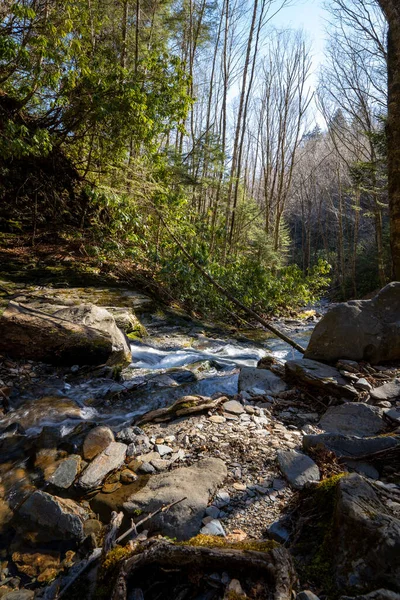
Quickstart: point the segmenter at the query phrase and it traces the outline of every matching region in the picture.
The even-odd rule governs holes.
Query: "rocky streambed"
[[[184,315],[158,307],[146,296],[129,291],[32,289],[13,291],[12,308],[0,324],[3,342],[0,383],[4,414],[0,417],[0,599],[73,597],[150,599],[287,598],[344,597],[397,598],[400,591],[400,475],[400,370],[396,363],[373,366],[366,361],[337,360],[329,365],[302,357],[283,343],[258,330],[238,332],[191,320]],[[302,319],[279,324],[305,346],[317,319],[311,311]],[[5,343],[16,339],[14,332],[23,330],[28,347],[18,342],[19,359],[4,352]],[[33,347],[45,359],[47,363],[33,360]],[[70,352],[79,333],[79,353]],[[87,347],[86,327],[95,342]],[[62,326],[62,345],[54,329]],[[40,327],[52,332],[39,339]],[[95,306],[107,307],[107,316]]]

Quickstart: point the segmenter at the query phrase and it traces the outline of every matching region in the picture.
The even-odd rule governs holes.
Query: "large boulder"
[[[314,360],[306,359],[301,359],[297,360],[292,360],[285,363],[286,378],[309,385],[318,389],[321,393],[328,394],[332,394],[351,399],[358,398],[358,392],[341,374],[337,368],[319,362]]]
[[[42,491],[36,490],[25,500],[18,510],[19,524],[24,530],[31,531],[36,531],[40,535],[42,539],[57,540],[70,540],[81,541],[84,536],[83,523],[88,517],[87,512],[78,504],[70,499],[65,499],[57,497]]]
[[[65,308],[51,315],[11,301],[0,317],[0,353],[7,354],[15,358],[31,359],[53,364],[68,365],[94,365],[107,363],[112,364],[122,364],[129,363],[131,359],[131,353],[123,335],[116,326],[113,317],[105,310],[93,305],[86,305]]]
[[[332,543],[335,550],[335,577],[338,588],[344,590],[350,589],[362,593],[384,587],[400,592],[400,514],[399,510],[400,492],[396,486],[371,483],[355,473],[344,477],[339,481],[332,530]]]
[[[277,454],[278,463],[281,470],[291,485],[296,489],[302,489],[307,483],[314,482],[318,482],[320,479],[320,472],[318,467],[314,461],[308,456],[294,450],[279,450]]]
[[[131,361],[131,352],[129,346],[123,333],[117,326],[113,315],[104,308],[91,304],[83,304],[78,306],[67,307],[55,312],[53,316],[77,324],[91,328],[108,335],[112,343],[112,356],[108,358],[108,363],[119,364],[129,364]]]
[[[239,377],[239,392],[242,391],[251,392],[256,394],[277,393],[284,391],[288,388],[287,384],[279,377],[267,369],[264,369],[252,367],[242,367]]]
[[[345,403],[338,406],[330,407],[321,418],[319,426],[324,431],[330,433],[336,433],[346,435],[352,435],[362,437],[368,437],[379,433],[383,428],[384,423],[381,415],[381,411],[376,407],[371,406],[364,403]]]
[[[167,473],[158,474],[149,478],[147,484],[125,501],[123,505],[124,512],[132,517],[142,512],[153,513],[164,505],[180,500],[185,499],[166,512],[161,512],[145,525],[153,531],[157,530],[163,534],[180,540],[192,538],[199,532],[208,502],[215,493],[224,480],[227,474],[226,466],[222,460],[215,458],[203,459],[191,467],[182,467]]]
[[[374,364],[400,359],[400,282],[394,282],[384,287],[372,300],[355,300],[339,304],[330,309],[317,325],[312,335],[305,354],[305,358],[329,362],[333,362],[341,359],[348,359],[358,361],[364,360]]]

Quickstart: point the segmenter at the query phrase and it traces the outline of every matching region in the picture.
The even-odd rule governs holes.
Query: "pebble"
[[[239,402],[235,400],[231,400],[229,401],[224,403],[223,406],[224,411],[231,413],[235,415],[240,415],[244,413],[245,411],[244,406]]]
[[[218,508],[222,508],[226,506],[230,503],[230,496],[228,492],[224,490],[220,490],[217,494],[214,501],[214,505],[218,507]]]
[[[219,520],[215,519],[214,519],[209,522],[201,529],[200,533],[206,535],[222,536],[225,537],[226,535],[225,531],[223,527]]]
[[[205,512],[207,513],[205,514],[213,519],[217,519],[220,514],[220,512],[219,508],[213,505],[207,507]]]
[[[166,445],[162,444],[157,444],[156,442],[156,450],[161,457],[165,456],[166,455],[171,454],[173,453],[173,449]]]

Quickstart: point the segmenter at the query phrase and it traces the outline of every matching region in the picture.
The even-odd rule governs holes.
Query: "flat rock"
[[[237,415],[242,415],[245,411],[244,406],[239,402],[234,400],[230,400],[230,401],[224,403],[223,406],[224,411]]]
[[[400,407],[396,408],[392,408],[386,411],[385,412],[385,416],[389,417],[392,420],[400,424]]]
[[[306,358],[297,360],[287,361],[285,367],[288,377],[315,387],[328,394],[340,395],[349,398],[354,398],[358,397],[358,391],[340,374],[339,370],[334,367],[312,360]]]
[[[305,435],[303,438],[303,449],[306,451],[321,445],[329,450],[333,451],[339,457],[344,457],[356,459],[360,457],[368,456],[370,454],[400,447],[400,436],[396,435],[390,436],[377,436],[366,438],[362,438],[351,436],[347,436],[339,434],[324,433],[326,434]]]
[[[79,472],[81,463],[81,457],[78,455],[72,455],[67,458],[62,460],[53,474],[49,477],[49,483],[61,489],[68,489],[73,483],[75,479]]]
[[[318,596],[317,596],[312,592],[309,590],[304,590],[296,595],[296,600],[319,600]]]
[[[127,446],[125,444],[118,442],[112,442],[92,461],[84,471],[78,481],[78,486],[81,490],[88,491],[94,489],[100,485],[108,474],[122,466],[125,459]]]
[[[50,538],[55,540],[72,539],[79,541],[83,539],[83,522],[87,517],[86,511],[78,504],[70,499],[65,499],[57,497],[42,491],[36,490],[23,502],[18,511],[18,516],[21,523],[22,527],[27,529],[31,526],[38,529],[39,533],[44,532],[49,534]]]
[[[259,392],[264,393],[268,392],[277,393],[284,391],[288,388],[287,384],[279,377],[273,373],[268,369],[261,369],[254,367],[243,367],[240,372],[239,379],[239,392],[245,391],[250,392],[256,388]]]
[[[388,494],[393,498],[397,495],[400,502],[400,490],[395,486],[376,485],[357,474],[351,474],[340,479],[338,483],[334,516],[332,528],[332,545],[334,549],[335,577],[337,588],[344,590],[351,589],[360,593],[368,592],[372,589],[377,589],[383,582],[394,591],[400,592],[400,519],[395,515],[386,499]]]
[[[319,469],[315,462],[308,456],[294,450],[279,450],[277,454],[278,463],[282,472],[292,486],[296,489],[302,489],[304,485],[310,482],[315,482],[320,480],[320,474]]]
[[[330,362],[335,362],[341,359],[348,359],[356,361],[366,361],[372,364],[378,364],[383,362],[400,360],[400,282],[393,282],[385,286],[372,300],[355,300],[335,305],[330,309],[316,326],[313,332],[305,354],[305,358]]]
[[[319,424],[320,428],[329,433],[337,433],[347,435],[353,435],[361,437],[368,437],[379,433],[383,427],[383,421],[380,415],[381,411],[377,408],[363,403],[346,403],[338,406],[330,407],[322,417]]]
[[[384,589],[380,589],[376,590],[367,594],[359,595],[355,597],[353,595],[352,597],[346,596],[341,596],[339,600],[400,600],[400,594],[397,593],[390,590]]]
[[[31,600],[35,597],[35,593],[33,590],[21,589],[19,590],[14,590],[5,594],[1,596],[2,600]]]
[[[91,460],[99,454],[109,446],[114,440],[114,435],[112,431],[108,427],[104,426],[100,426],[91,430],[87,435],[84,441],[83,446],[83,455],[86,460]]]
[[[207,523],[200,531],[200,533],[204,535],[221,536],[225,537],[226,535],[225,531],[220,521],[216,519],[213,519]]]
[[[400,382],[399,378],[394,380],[386,383],[378,387],[373,389],[370,393],[371,398],[379,401],[392,400],[400,397]]]
[[[186,497],[186,499],[165,512],[158,515],[145,525],[152,531],[159,531],[164,535],[175,537],[179,540],[191,538],[199,532],[210,497],[214,494],[227,475],[227,470],[223,461],[215,458],[202,460],[190,467],[182,467],[167,473],[158,474],[149,478],[146,485],[124,502],[123,507],[126,514],[131,515],[136,514],[138,510],[147,513],[152,513],[163,505],[171,503]]]

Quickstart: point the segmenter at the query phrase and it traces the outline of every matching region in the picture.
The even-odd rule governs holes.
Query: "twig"
[[[179,500],[163,506],[154,512],[148,515],[133,526],[118,538],[115,540],[114,545],[118,544],[124,539],[130,535],[131,533],[136,532],[137,528],[152,518],[160,513],[168,511],[171,508],[187,499],[187,497],[184,497]]]

